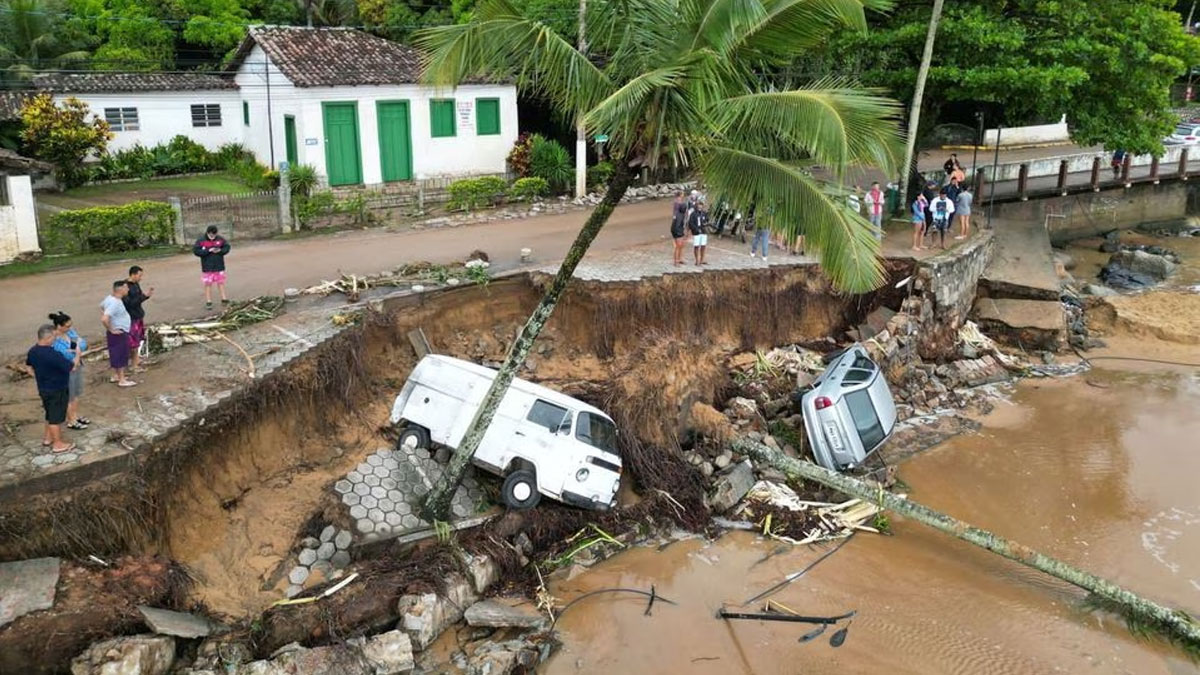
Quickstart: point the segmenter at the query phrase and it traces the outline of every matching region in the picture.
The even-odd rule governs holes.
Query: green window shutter
[[[431,137],[452,137],[456,135],[455,114],[455,99],[432,99],[430,103]]]
[[[250,110],[248,102],[244,101],[243,100],[242,105],[243,119],[244,125],[248,126],[250,123]]]
[[[499,99],[495,98],[478,98],[476,102],[477,135],[499,135],[501,132]]]

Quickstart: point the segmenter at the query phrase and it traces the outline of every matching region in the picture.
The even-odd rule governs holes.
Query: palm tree
[[[428,29],[419,33],[416,42],[426,56],[425,81],[447,87],[476,77],[512,82],[550,102],[567,120],[581,117],[589,133],[607,134],[616,169],[602,200],[588,218],[545,295],[518,336],[444,476],[425,500],[426,519],[443,518],[451,497],[503,395],[572,276],[573,271],[631,183],[636,168],[688,167],[715,193],[726,195],[733,203],[772,208],[776,225],[789,238],[804,234],[834,285],[857,293],[877,286],[882,278],[877,245],[866,221],[846,207],[840,180],[853,165],[872,165],[891,171],[899,155],[898,105],[876,94],[853,88],[848,82],[829,80],[795,88],[773,76],[777,69],[821,43],[833,30],[865,30],[864,5],[881,8],[887,0],[617,0],[589,3],[587,57],[544,23],[524,17],[506,0],[482,0],[469,23]],[[817,168],[834,179],[827,183],[815,177]]]
[[[0,56],[5,62],[5,79],[12,81],[26,81],[35,71],[55,64],[61,67],[70,63],[83,62],[88,58],[89,52],[81,50],[71,50],[71,46],[63,43],[59,36],[61,32],[54,11],[40,0],[7,0],[0,4]]]

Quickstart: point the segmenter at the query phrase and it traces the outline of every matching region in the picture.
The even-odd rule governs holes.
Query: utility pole
[[[977,123],[977,131],[971,166],[971,180],[973,181],[977,171],[977,159],[979,147],[983,143],[984,127],[984,113],[976,110],[975,115]]]
[[[306,18],[306,25],[309,29],[313,27],[313,15],[312,6],[313,0],[305,0],[304,5],[305,12]]]
[[[587,191],[586,178],[587,158],[586,130],[584,126],[583,117],[585,111],[578,110],[576,121],[576,147],[575,170],[575,197],[584,197]],[[578,33],[578,51],[586,57],[587,52],[586,31],[586,0],[579,0]]]
[[[269,70],[271,65],[269,60],[264,60],[264,71],[266,87],[266,96],[267,112],[270,167],[273,170],[278,168],[275,163],[275,152],[273,136],[273,117]]]
[[[904,197],[903,204],[908,202],[908,185],[914,162],[915,144],[919,125],[925,85],[929,70],[939,21],[943,5],[943,0],[934,0],[933,8],[929,25],[921,63],[919,69],[909,116],[908,131],[904,162],[901,168],[901,177],[899,188]]]

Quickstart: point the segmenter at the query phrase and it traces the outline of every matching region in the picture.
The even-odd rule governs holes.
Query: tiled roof
[[[236,89],[237,85],[232,79],[226,76],[200,72],[188,73],[170,72],[120,73],[96,72],[71,74],[53,73],[38,74],[33,76],[33,87],[57,93],[181,91]]]
[[[421,70],[419,53],[413,48],[351,28],[261,27],[252,27],[234,56],[229,68],[235,71],[246,58],[254,44],[260,45],[271,60],[296,87],[352,85],[379,85],[417,83]]]
[[[53,169],[53,165],[49,163],[22,156],[12,151],[6,149],[0,148],[0,169],[25,173],[38,172],[48,172]]]
[[[0,91],[0,121],[14,121],[20,119],[20,111],[24,101],[36,93],[28,90],[20,91]]]

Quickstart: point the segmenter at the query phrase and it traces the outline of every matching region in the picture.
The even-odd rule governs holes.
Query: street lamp
[[[973,181],[976,173],[976,165],[979,146],[983,143],[984,123],[984,114],[981,110],[974,113],[977,124],[977,130],[976,141],[972,161],[972,171],[971,173]]]

